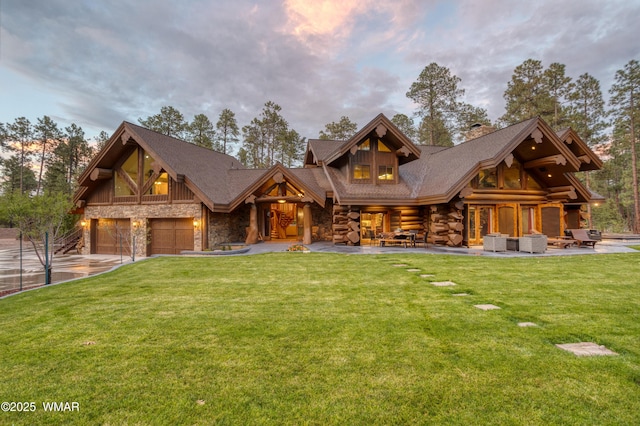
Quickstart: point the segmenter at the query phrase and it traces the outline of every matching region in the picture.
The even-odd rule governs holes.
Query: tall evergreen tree
[[[138,121],[142,126],[165,135],[183,139],[184,138],[184,134],[187,129],[188,125],[184,118],[183,114],[173,107],[171,106],[162,106],[159,114],[149,116],[145,119],[139,118]]]
[[[543,73],[543,84],[545,89],[551,97],[553,104],[553,116],[549,123],[551,127],[557,130],[567,123],[567,116],[566,109],[563,105],[568,102],[573,86],[572,79],[565,75],[565,64],[553,63]]]
[[[53,151],[57,146],[64,135],[56,123],[49,116],[45,116],[42,118],[38,118],[37,123],[34,128],[34,133],[36,144],[38,144],[39,156],[40,154],[38,181],[36,191],[36,195],[40,195],[43,185],[43,179],[46,163],[51,156]]]
[[[568,115],[570,120],[571,126],[589,146],[593,147],[602,142],[606,139],[605,131],[608,125],[606,118],[605,104],[601,90],[599,81],[587,73],[580,76],[576,81],[571,92],[568,97],[569,101]]]
[[[86,139],[82,128],[73,123],[69,126],[65,128],[65,136],[56,147],[53,151],[51,159],[47,162],[47,170],[45,176],[45,187],[48,192],[60,192],[71,194],[75,188],[75,179],[84,169],[90,160],[93,152]]]
[[[37,185],[37,182],[34,171],[30,167],[23,165],[20,158],[20,154],[15,154],[2,162],[2,182],[0,183],[2,190],[1,192],[6,195],[19,194],[23,193],[28,194],[36,189]]]
[[[423,69],[416,82],[412,83],[406,95],[418,105],[418,116],[422,117],[422,122],[419,131],[422,141],[428,145],[450,145],[456,128],[459,100],[464,94],[464,90],[459,88],[460,78],[452,74],[448,68],[440,66],[436,63],[431,63]]]
[[[353,122],[346,116],[342,116],[338,122],[332,122],[325,125],[325,130],[321,130],[319,133],[319,139],[326,140],[347,140],[351,138],[357,131],[357,124]]]
[[[532,59],[528,59],[515,68],[514,73],[503,96],[506,101],[506,113],[498,120],[505,125],[509,125],[532,118],[536,116],[541,116],[546,122],[553,122],[554,101],[545,84],[543,67],[541,61]]]
[[[96,143],[96,151],[101,151],[106,145],[110,138],[110,136],[106,131],[102,130],[98,135],[94,137],[94,139]]]
[[[19,187],[20,195],[28,191],[24,182],[25,178],[24,174],[27,167],[32,156],[31,148],[33,144],[34,134],[34,130],[30,121],[24,117],[20,117],[15,119],[13,123],[9,123],[5,127],[6,134],[5,139],[5,145],[9,150],[17,153],[19,165],[18,169],[19,177]]]
[[[229,149],[228,145],[237,143],[239,139],[240,133],[234,112],[229,109],[224,109],[220,114],[216,126],[217,131],[216,134],[216,141],[222,148],[221,152],[227,154]]]
[[[572,127],[589,146],[593,147],[604,141],[605,137],[604,131],[608,125],[605,120],[606,114],[604,108],[605,103],[603,99],[598,80],[586,73],[578,78],[572,88],[573,90],[568,94],[569,104],[567,110],[567,114],[571,122]],[[587,208],[589,228],[593,228],[593,212],[590,204],[587,204]],[[591,175],[587,170],[584,175],[587,189],[591,189]]]
[[[391,119],[391,120],[401,132],[411,140],[415,140],[417,133],[413,119],[404,114],[395,114]]]
[[[203,114],[194,115],[193,121],[187,125],[186,129],[188,133],[188,140],[198,146],[218,151],[222,151],[218,146],[214,146],[215,131],[213,125],[207,116]]]
[[[615,82],[609,91],[611,95],[609,102],[612,108],[611,112],[614,118],[614,124],[628,142],[630,151],[631,165],[633,200],[633,223],[632,228],[634,233],[640,233],[640,196],[639,192],[637,157],[636,146],[638,142],[637,129],[640,118],[640,63],[636,60],[631,60],[622,70],[618,70],[615,75]]]

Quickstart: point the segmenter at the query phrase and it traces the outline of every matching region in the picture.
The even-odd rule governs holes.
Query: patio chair
[[[598,241],[591,238],[585,229],[569,229],[568,231],[570,232],[573,239],[577,241],[579,246],[590,246],[595,249],[595,245]]]

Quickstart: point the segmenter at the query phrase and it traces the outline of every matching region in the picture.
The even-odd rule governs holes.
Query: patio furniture
[[[485,251],[502,252],[507,250],[507,240],[508,234],[502,234],[496,233],[498,234],[488,234],[483,237],[483,250]]]
[[[519,252],[540,253],[545,253],[547,246],[547,236],[543,234],[531,234],[519,238]]]
[[[506,243],[506,247],[507,251],[519,251],[519,238],[508,237]]]
[[[398,232],[382,233],[380,240],[380,246],[383,247],[393,245],[402,245],[405,249],[409,246],[415,247],[415,234],[408,232],[401,231],[403,232]]]
[[[547,240],[547,244],[555,246],[555,247],[565,249],[574,245],[577,244],[577,241],[573,239],[569,236],[557,236],[559,237],[552,238],[548,238]]]
[[[568,231],[570,232],[573,239],[577,241],[579,246],[590,246],[595,249],[595,245],[598,241],[591,238],[585,229],[569,229]]]

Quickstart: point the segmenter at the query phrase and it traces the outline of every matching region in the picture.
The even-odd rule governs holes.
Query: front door
[[[508,235],[511,237],[518,237],[517,218],[516,212],[517,210],[517,205],[513,204],[509,204],[507,205],[497,205],[498,217],[498,225],[497,232]]]
[[[469,212],[468,216],[469,242],[470,245],[481,245],[483,236],[494,232],[494,220],[495,210],[494,206],[488,206],[470,205],[468,212]]]
[[[267,236],[272,240],[297,240],[301,234],[298,224],[302,225],[299,216],[302,216],[302,209],[298,209],[297,203],[270,203],[263,205],[264,216],[263,217],[263,235]]]

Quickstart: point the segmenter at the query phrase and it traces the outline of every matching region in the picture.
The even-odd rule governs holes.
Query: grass
[[[409,254],[361,255],[274,253],[254,256],[199,258],[156,258],[121,268],[109,274],[24,293],[0,301],[0,400],[36,402],[37,412],[0,412],[0,424],[571,424],[640,424],[640,254],[510,259]],[[613,357],[578,357],[558,349],[553,344],[593,341],[621,354]],[[43,401],[79,402],[80,412],[52,413],[41,410]],[[484,312],[472,305],[491,302],[503,309]],[[457,282],[457,287],[434,287],[428,281]],[[536,322],[539,327],[519,328],[520,321]],[[470,296],[451,296],[462,291]]]

